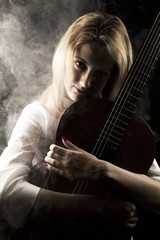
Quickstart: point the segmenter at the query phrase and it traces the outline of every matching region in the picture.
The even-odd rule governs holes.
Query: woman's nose
[[[82,88],[89,88],[91,85],[91,73],[88,72],[82,75],[80,80],[80,84]]]

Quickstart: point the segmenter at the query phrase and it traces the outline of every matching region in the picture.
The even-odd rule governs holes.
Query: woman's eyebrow
[[[78,56],[74,56],[74,58],[76,58],[82,61],[87,64],[87,62],[82,58]]]

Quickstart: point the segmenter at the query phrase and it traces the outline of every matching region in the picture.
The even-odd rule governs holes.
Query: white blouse
[[[22,112],[20,118],[19,118],[13,131],[7,147],[3,152],[0,159],[0,218],[5,219],[13,228],[17,228],[23,225],[25,218],[31,209],[39,191],[41,187],[45,187],[46,179],[46,171],[47,171],[43,165],[43,161],[49,149],[49,146],[53,143],[54,139],[54,135],[53,131],[55,119],[37,102],[27,105]],[[37,182],[33,184],[30,182],[36,182]]]
[[[10,139],[7,147],[3,152],[0,158],[0,219],[6,221],[13,228],[18,228],[23,226],[26,217],[33,205],[40,188],[45,187],[49,178],[49,171],[44,167],[43,162],[51,144],[54,143],[56,130],[58,122],[54,117],[50,115],[42,105],[38,102],[35,102],[26,106],[17,122]],[[148,173],[149,176],[159,181],[160,181],[160,169],[155,159]]]

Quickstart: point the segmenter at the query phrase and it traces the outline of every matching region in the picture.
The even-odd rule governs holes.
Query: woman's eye
[[[97,76],[101,77],[105,77],[109,74],[107,72],[103,71],[98,71],[96,74]]]
[[[84,68],[86,67],[84,63],[80,61],[77,61],[76,64],[77,67],[82,69],[86,69]]]

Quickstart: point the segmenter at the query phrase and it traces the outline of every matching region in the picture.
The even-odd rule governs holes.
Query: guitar
[[[113,105],[104,98],[100,99],[91,99],[75,103],[65,111],[59,123],[57,131],[56,144],[61,145],[62,136],[64,136],[76,145],[94,155],[98,158],[108,161],[116,165],[133,172],[145,174],[149,169],[153,161],[155,154],[155,141],[152,133],[148,125],[134,114],[138,102],[142,94],[148,80],[154,68],[159,56],[160,36],[160,12],[159,12],[136,59],[133,64]],[[97,185],[87,181],[72,182],[62,177],[56,176],[54,186],[52,186],[55,191],[74,193],[104,193],[107,189],[103,183]],[[130,233],[122,233],[122,238],[118,239],[130,239]],[[115,235],[110,237],[109,239],[116,239]],[[101,239],[106,239],[102,237]]]

